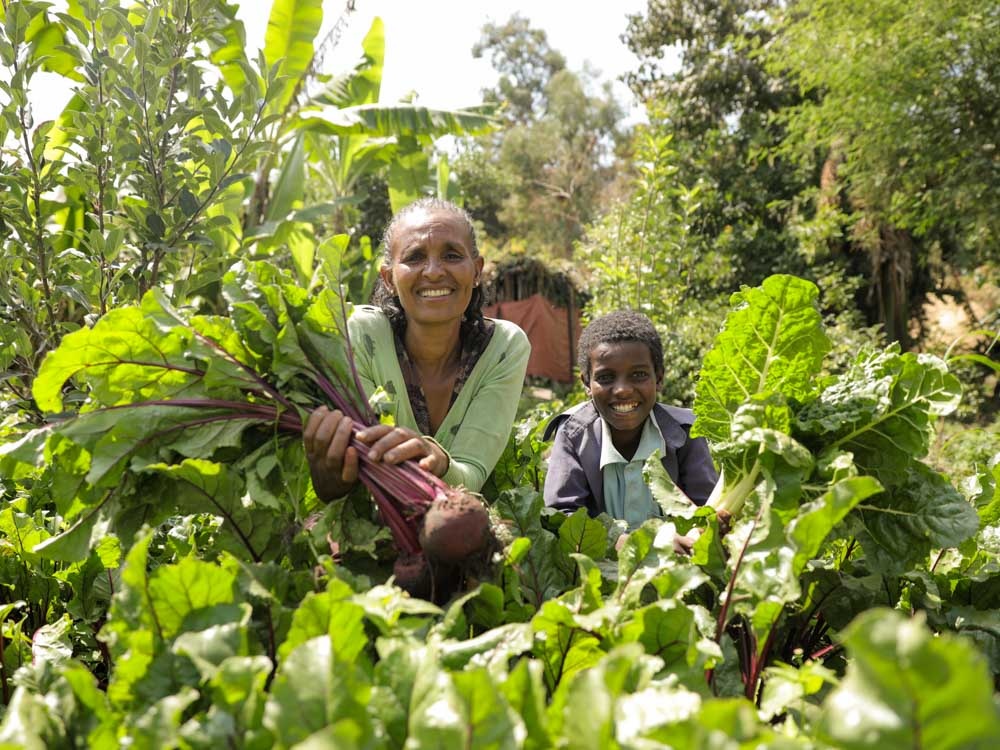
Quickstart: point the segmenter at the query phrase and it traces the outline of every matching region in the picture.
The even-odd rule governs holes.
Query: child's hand
[[[676,554],[690,557],[692,553],[696,538],[677,534],[674,535],[673,542],[673,549]]]

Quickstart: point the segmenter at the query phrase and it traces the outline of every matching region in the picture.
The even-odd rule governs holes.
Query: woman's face
[[[390,248],[391,264],[381,268],[382,279],[389,288],[395,290],[409,322],[427,324],[461,321],[483,268],[483,258],[474,255],[473,240],[463,219],[447,211],[433,210],[418,210],[405,217],[394,232]]]

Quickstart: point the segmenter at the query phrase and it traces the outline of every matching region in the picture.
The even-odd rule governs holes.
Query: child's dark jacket
[[[587,403],[556,416],[546,428],[544,440],[556,435],[550,456],[544,488],[544,499],[546,506],[570,512],[584,506],[592,517],[606,511],[603,495],[603,480],[600,466],[602,435],[602,421],[593,403]],[[718,478],[705,439],[688,437],[695,416],[691,410],[657,403],[651,413],[663,436],[666,450],[662,460],[662,465],[676,485],[697,505],[703,505],[708,498]]]

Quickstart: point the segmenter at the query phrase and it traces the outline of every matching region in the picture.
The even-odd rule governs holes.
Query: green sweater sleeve
[[[480,490],[506,446],[519,402],[530,349],[527,337],[519,327],[507,321],[496,320],[493,336],[436,433],[432,436],[449,455],[449,467],[443,479],[453,486],[463,486],[472,491]],[[385,389],[394,403],[394,417],[396,424],[417,430],[398,359],[390,325],[382,312],[370,305],[355,306],[349,325],[359,378],[369,397],[379,385]]]

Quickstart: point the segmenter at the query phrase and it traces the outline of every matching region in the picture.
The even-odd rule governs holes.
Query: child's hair
[[[578,343],[577,358],[580,371],[585,382],[590,382],[590,354],[598,345],[607,343],[636,342],[645,344],[649,349],[657,378],[663,374],[663,352],[661,339],[651,321],[643,314],[628,309],[609,313],[595,319],[583,330]]]

